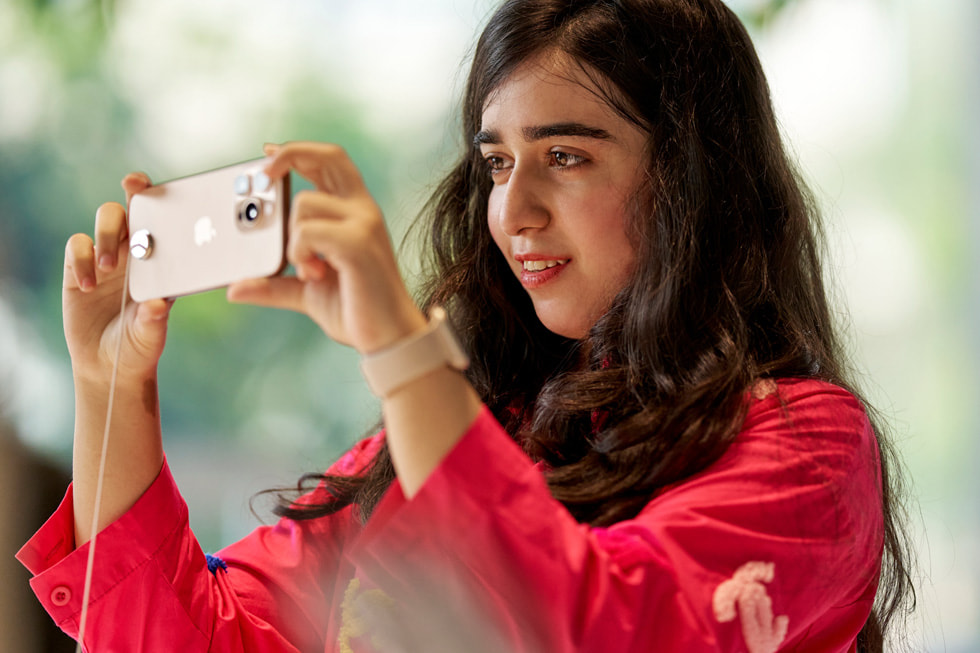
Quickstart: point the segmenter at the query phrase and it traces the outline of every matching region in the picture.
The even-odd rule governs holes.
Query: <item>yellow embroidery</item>
[[[346,588],[341,606],[341,624],[338,637],[338,644],[340,653],[354,653],[351,642],[368,634],[370,627],[369,621],[364,616],[371,617],[373,621],[377,620],[379,614],[390,612],[395,606],[395,602],[379,588],[360,592],[360,580],[354,577]],[[385,650],[384,638],[377,635],[371,635],[369,639],[372,648],[376,650]]]

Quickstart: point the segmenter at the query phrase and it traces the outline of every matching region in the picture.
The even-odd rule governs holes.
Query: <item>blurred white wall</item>
[[[978,458],[977,291],[977,188],[978,96],[980,69],[975,37],[980,27],[977,4],[968,0],[800,0],[757,38],[784,128],[813,184],[828,219],[834,278],[850,324],[855,360],[866,373],[866,390],[887,416],[906,459],[915,496],[912,513],[920,567],[919,613],[912,619],[912,643],[928,651],[980,651],[980,486],[972,470]]]

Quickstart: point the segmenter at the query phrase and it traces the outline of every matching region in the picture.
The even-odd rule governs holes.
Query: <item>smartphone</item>
[[[158,298],[172,298],[218,288],[239,280],[280,274],[286,265],[285,249],[290,197],[289,174],[272,183],[263,171],[270,159],[264,158],[232,165],[152,186],[132,197],[129,204],[128,219],[130,239],[129,295],[137,302]]]

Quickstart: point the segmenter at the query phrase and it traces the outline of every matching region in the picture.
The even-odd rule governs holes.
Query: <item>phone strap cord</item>
[[[123,284],[119,318],[119,336],[117,341],[108,395],[107,407],[95,495],[87,561],[83,589],[82,604],[76,649],[76,653],[83,653],[83,642],[88,612],[97,539],[107,455],[117,375],[124,336],[125,324],[125,311],[128,294],[128,285],[130,268],[127,261]]]

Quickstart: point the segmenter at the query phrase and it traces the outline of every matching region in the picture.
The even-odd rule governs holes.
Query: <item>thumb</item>
[[[169,315],[174,299],[154,299],[139,303],[137,310],[137,320],[141,323],[147,324],[160,321],[165,321]]]
[[[134,329],[137,340],[152,350],[160,349],[165,341],[168,318],[174,302],[174,299],[155,299],[140,303],[137,307]]]
[[[272,277],[245,280],[233,283],[227,288],[227,298],[229,302],[284,309],[305,313],[304,282],[294,277]]]

